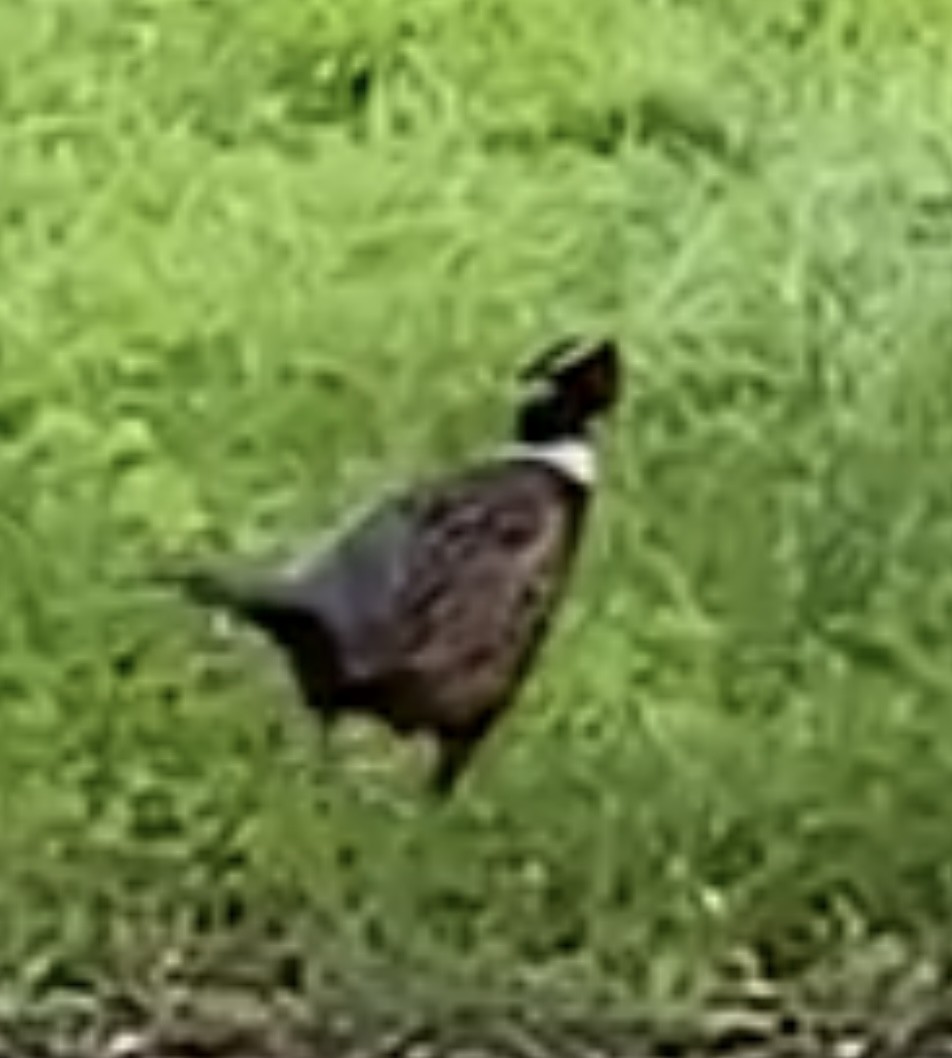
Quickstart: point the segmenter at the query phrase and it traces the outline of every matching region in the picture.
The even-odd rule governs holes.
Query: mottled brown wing
[[[564,484],[545,468],[528,465],[453,491],[436,500],[426,520],[414,554],[401,611],[403,676],[415,690],[413,708],[421,711],[420,719],[442,730],[465,730],[491,721],[491,714],[503,709],[517,689],[554,610],[575,546],[581,503],[569,502]]]

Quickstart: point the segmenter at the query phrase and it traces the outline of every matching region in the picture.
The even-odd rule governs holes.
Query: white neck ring
[[[546,442],[528,443],[524,442],[511,446],[508,450],[509,459],[526,460],[546,465],[571,482],[584,488],[591,488],[597,480],[597,463],[593,445],[589,440],[582,438],[565,438]]]

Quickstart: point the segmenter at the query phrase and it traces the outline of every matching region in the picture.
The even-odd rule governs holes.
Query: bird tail
[[[312,706],[324,713],[331,709],[330,698],[341,677],[341,663],[336,641],[320,616],[295,597],[289,585],[274,577],[229,574],[200,568],[164,572],[157,577],[159,581],[178,590],[194,603],[209,609],[222,611],[255,627],[281,649],[303,695]]]
[[[225,611],[232,615],[257,624],[267,623],[269,613],[276,609],[287,608],[288,601],[279,599],[274,587],[262,582],[201,568],[160,572],[154,579],[161,584],[179,591],[193,603],[209,609]]]

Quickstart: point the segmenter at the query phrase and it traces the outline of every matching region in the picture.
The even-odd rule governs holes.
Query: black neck
[[[584,439],[588,436],[588,416],[584,414],[570,401],[550,396],[536,398],[524,404],[520,409],[516,425],[517,440],[527,444],[542,444],[561,440]]]

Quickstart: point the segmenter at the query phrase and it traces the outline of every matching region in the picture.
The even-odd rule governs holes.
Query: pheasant
[[[564,342],[544,351],[519,374],[527,390],[517,410],[514,442],[494,455],[431,481],[418,483],[379,503],[330,547],[262,575],[196,569],[176,575],[178,583],[196,603],[225,610],[255,627],[281,651],[305,702],[328,729],[345,713],[374,716],[400,735],[423,733],[435,739],[437,756],[428,786],[441,799],[452,793],[484,738],[516,699],[561,602],[577,551],[596,479],[594,424],[617,404],[621,385],[621,356],[614,341]]]

